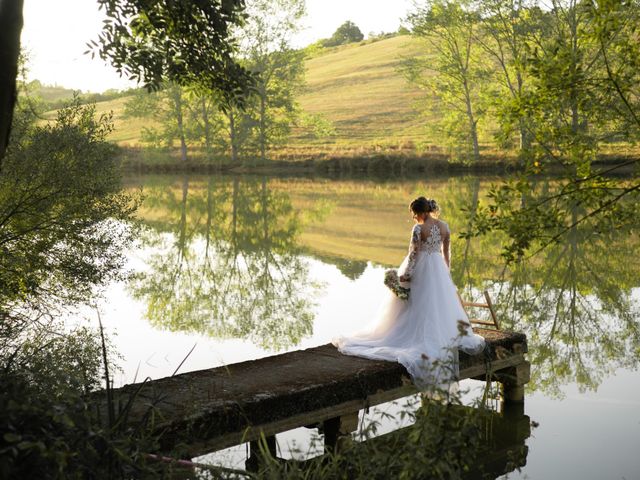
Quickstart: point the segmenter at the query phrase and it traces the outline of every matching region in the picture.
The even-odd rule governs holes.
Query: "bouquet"
[[[407,300],[409,297],[410,289],[403,287],[400,283],[398,275],[396,269],[390,269],[385,271],[384,283],[397,297],[403,300]]]

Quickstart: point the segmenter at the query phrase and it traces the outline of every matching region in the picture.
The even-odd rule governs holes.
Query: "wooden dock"
[[[326,438],[335,438],[356,429],[358,410],[410,395],[416,392],[404,367],[398,363],[372,360],[340,354],[332,344],[205,370],[195,371],[138,384],[127,385],[112,391],[114,400],[121,406],[130,403],[129,421],[134,423],[153,417],[153,428],[161,432],[161,451],[170,451],[180,444],[181,455],[192,457],[246,442],[255,442],[262,434],[270,440],[278,433],[303,426],[323,424]],[[529,380],[529,365],[524,356],[527,350],[526,335],[519,333],[481,329],[474,330],[485,338],[493,353],[491,357],[460,354],[460,379],[472,378],[497,380],[503,384],[505,402],[520,402],[524,401],[524,386]],[[105,402],[103,393],[98,402]]]

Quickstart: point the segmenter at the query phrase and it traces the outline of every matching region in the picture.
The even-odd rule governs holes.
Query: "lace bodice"
[[[428,235],[425,241],[421,242],[420,250],[429,253],[440,253],[442,250],[442,239],[439,226],[434,223],[429,230]],[[420,229],[418,229],[418,233],[420,236]]]
[[[435,223],[428,227],[426,239],[422,239],[422,224],[417,224],[413,226],[409,248],[408,260],[405,272],[405,275],[410,278],[413,273],[414,268],[420,254],[447,253],[446,257],[449,258],[450,236],[450,232],[447,224],[443,222]]]

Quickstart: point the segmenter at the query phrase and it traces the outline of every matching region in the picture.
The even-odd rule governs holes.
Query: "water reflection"
[[[631,231],[601,231],[597,225],[580,225],[570,231],[564,241],[519,264],[494,282],[503,318],[508,319],[510,328],[526,332],[531,346],[529,356],[533,366],[532,389],[539,389],[550,395],[560,395],[560,386],[575,381],[583,389],[594,389],[618,367],[635,368],[640,362],[640,330],[638,297],[634,298],[633,289],[639,285],[636,273],[640,265],[636,253],[639,241]]]
[[[183,178],[146,184],[146,201],[140,216],[148,228],[141,240],[148,254],[145,269],[134,277],[129,290],[146,305],[146,318],[155,326],[173,331],[199,332],[213,337],[246,339],[270,351],[291,347],[311,335],[318,288],[308,257],[337,266],[343,276],[357,283],[367,269],[397,265],[405,253],[411,224],[406,205],[419,193],[438,198],[443,216],[455,234],[464,230],[492,180],[478,177],[459,177],[421,181],[323,180],[239,177]],[[585,389],[595,389],[610,372],[619,367],[637,367],[640,359],[640,331],[637,296],[639,260],[635,254],[640,243],[632,231],[611,231],[587,223],[579,225],[559,244],[514,267],[506,268],[500,257],[503,238],[453,239],[452,275],[467,297],[477,296],[485,287],[491,290],[504,327],[528,333],[533,376],[529,389],[560,396],[560,386],[573,381]],[[540,181],[540,189],[553,189],[553,180]]]
[[[155,326],[174,331],[186,331],[202,333],[218,338],[248,339],[265,349],[279,349],[296,344],[312,330],[315,285],[310,281],[308,262],[301,256],[297,241],[302,225],[301,216],[293,207],[286,192],[269,189],[266,179],[233,179],[229,181],[211,179],[204,185],[200,182],[193,186],[185,176],[179,188],[159,186],[144,189],[148,209],[162,212],[161,218],[147,223],[149,227],[142,239],[144,248],[153,252],[147,260],[147,268],[135,276],[130,285],[133,296],[147,305],[146,318]]]

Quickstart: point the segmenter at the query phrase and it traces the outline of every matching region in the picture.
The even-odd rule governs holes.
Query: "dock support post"
[[[277,455],[276,444],[276,438],[274,435],[263,437],[261,439],[249,442],[249,457],[244,464],[247,471],[258,471],[259,466],[264,460],[264,454],[266,453],[275,459]],[[266,448],[266,452],[264,452],[265,446]],[[262,449],[260,448],[262,443]]]
[[[350,443],[351,439],[350,434],[357,429],[358,423],[358,413],[357,411],[353,413],[329,419],[323,422],[322,427],[324,434],[325,451],[330,452],[337,452],[341,450]]]
[[[525,386],[530,380],[530,364],[527,360],[518,365],[496,372],[495,376],[498,382],[502,383],[503,391],[503,399],[505,404],[514,403],[524,403],[524,392]]]

